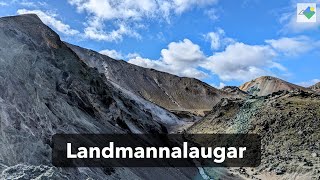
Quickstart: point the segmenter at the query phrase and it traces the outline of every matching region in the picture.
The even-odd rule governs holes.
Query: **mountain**
[[[230,173],[240,175],[246,179],[315,179],[319,178],[319,171],[320,163],[319,159],[320,151],[319,152],[320,145],[319,141],[320,133],[320,95],[303,91],[297,92],[280,91],[267,96],[255,97],[251,97],[245,100],[234,100],[224,99],[215,106],[210,113],[206,115],[203,119],[197,122],[187,130],[187,133],[224,133],[228,134],[239,133],[259,134],[262,138],[262,162],[260,166],[256,168],[234,168],[229,169]],[[213,179],[221,179],[213,174],[214,168],[206,168],[207,174],[216,178]]]
[[[231,94],[236,97],[243,97],[243,98],[247,96],[248,94],[248,93],[241,90],[240,89],[239,87],[233,86],[226,86],[221,89],[222,90],[230,94]]]
[[[128,90],[154,103],[171,111],[188,111],[197,114],[203,114],[203,112],[209,110],[223,98],[230,97],[243,97],[243,96],[222,91],[210,86],[205,83],[193,78],[180,77],[152,69],[145,68],[134,65],[121,60],[115,60],[107,56],[98,53],[94,51],[66,43],[80,58],[91,67],[95,67],[111,81]]]
[[[309,89],[313,90],[317,92],[320,92],[320,82],[319,82],[314,85],[309,87]]]
[[[290,91],[298,90],[309,91],[308,89],[291,83],[285,81],[274,77],[268,76],[263,76],[245,83],[239,87],[239,89],[248,93],[252,95],[264,96],[272,93],[275,92],[283,90]]]
[[[96,69],[89,67],[68,47],[62,42],[57,34],[45,25],[41,21],[36,15],[23,15],[0,18],[0,159],[0,179],[138,179],[149,178],[174,179],[178,177],[189,179],[195,176],[197,169],[193,168],[180,169],[176,168],[155,168],[151,170],[147,168],[56,168],[51,165],[51,149],[52,145],[51,138],[53,134],[60,133],[90,133],[105,134],[110,133],[114,134],[121,133],[167,133],[171,127],[182,122],[177,117],[168,111],[140,97],[110,81]]]

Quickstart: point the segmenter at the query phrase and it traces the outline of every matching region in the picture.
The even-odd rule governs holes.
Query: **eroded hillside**
[[[319,152],[320,144],[320,96],[318,95],[306,92],[293,92],[282,91],[263,97],[252,97],[245,100],[231,100],[225,99],[215,106],[208,115],[188,129],[187,133],[256,133],[262,136],[262,163],[258,168],[236,169],[229,169],[235,173],[241,174],[247,178],[257,178],[268,179],[267,177],[276,179],[285,178],[290,179],[294,177],[299,178],[305,178],[309,179],[313,177],[319,178],[320,170]],[[210,175],[210,168],[208,172]]]

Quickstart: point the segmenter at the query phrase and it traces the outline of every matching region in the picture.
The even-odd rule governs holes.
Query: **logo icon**
[[[297,6],[297,22],[316,22],[316,3],[298,3]]]

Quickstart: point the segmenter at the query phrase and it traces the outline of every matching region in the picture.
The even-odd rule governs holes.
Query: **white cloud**
[[[234,80],[241,81],[247,81],[263,75],[269,75],[278,76],[273,72],[288,74],[287,69],[274,59],[279,57],[290,56],[297,56],[311,51],[320,47],[320,41],[317,41],[305,36],[299,36],[297,37],[284,37],[277,39],[265,40],[266,44],[258,45],[250,45],[239,42],[234,42],[226,46],[225,50],[221,52],[217,52],[210,56],[206,62],[200,65],[205,69],[209,70],[214,74],[218,75],[221,80],[226,81]],[[208,34],[211,40],[212,49],[218,49],[221,45],[221,35],[225,35],[222,30],[219,30],[212,34]]]
[[[167,48],[161,50],[161,57],[156,60],[141,57],[139,54],[123,56],[127,58],[129,63],[166,72],[180,76],[192,77],[202,79],[214,74],[218,76],[221,81],[230,81],[234,80],[244,82],[265,75],[280,76],[284,76],[289,73],[287,69],[276,60],[284,56],[300,55],[313,49],[308,46],[311,42],[311,39],[305,36],[291,37],[292,38],[285,37],[277,39],[266,40],[265,44],[257,45],[251,45],[236,41],[227,37],[222,29],[218,29],[214,32],[208,33],[206,37],[210,38],[213,50],[220,49],[224,49],[221,51],[214,51],[212,56],[206,56],[201,50],[200,46],[187,39],[181,41],[169,43]],[[315,48],[320,46],[319,42],[315,41],[312,48]],[[224,83],[222,83],[215,87],[222,87]]]
[[[41,6],[47,6],[47,3],[45,2],[38,1],[38,2],[26,0],[15,0],[17,1],[12,1],[12,3],[16,3],[22,6],[30,7],[35,8]]]
[[[84,29],[84,33],[85,37],[96,40],[103,41],[120,41],[123,39],[123,35],[127,35],[132,37],[136,37],[139,38],[140,36],[139,34],[132,30],[124,24],[119,24],[118,27],[119,25],[118,29],[113,30],[109,32],[105,32],[102,28],[92,25],[94,26],[89,26]]]
[[[155,1],[151,0],[140,0],[136,1],[128,0],[120,0],[116,2],[111,0],[69,0],[69,3],[76,6],[79,12],[81,12],[85,11],[89,14],[91,14],[95,16],[96,17],[107,20],[114,19],[129,19],[131,18],[136,19],[140,18],[144,16],[148,16],[150,15],[157,10],[157,4]]]
[[[216,21],[219,19],[219,13],[217,9],[212,8],[212,9],[205,11],[205,13],[211,20]]]
[[[145,58],[138,56],[129,60],[128,62],[137,65],[148,68],[151,68],[177,75],[179,76],[192,77],[200,79],[204,78],[208,76],[205,72],[197,69],[199,63],[206,60],[206,58],[202,51],[201,51],[199,46],[193,43],[188,39],[184,39],[183,41],[177,42],[172,42],[168,45],[168,49],[163,49],[161,52],[162,57],[158,60],[153,60]]]
[[[207,61],[201,67],[208,69],[213,73],[218,75],[220,79],[226,81],[235,80],[242,81],[246,81],[263,75],[272,74],[267,68],[282,67],[280,64],[273,62],[273,58],[276,56],[276,52],[268,46],[258,45],[249,45],[242,43],[237,42],[237,43],[229,45],[223,52],[219,52],[209,57]]]
[[[36,4],[33,2],[20,2],[20,5],[30,7],[36,7]]]
[[[218,89],[221,89],[225,87],[227,85],[222,82],[220,82],[219,85],[211,84],[210,85]]]
[[[136,53],[130,53],[126,55],[126,58],[131,59],[133,59],[137,57],[140,57],[140,54]]]
[[[107,19],[139,19],[143,17],[163,17],[163,15],[169,16],[172,12],[181,13],[185,11],[194,7],[200,6],[201,7],[214,4],[218,0],[120,0],[116,2],[112,0],[68,0],[69,3],[76,6],[79,12],[85,11],[89,14],[91,14],[98,18]]]
[[[180,66],[189,66],[192,64],[197,63],[205,59],[205,56],[202,51],[201,51],[199,46],[193,43],[188,39],[184,39],[183,41],[177,42],[172,42],[168,45],[168,49],[165,49],[161,50],[161,54],[165,63]]]
[[[319,82],[320,82],[320,79],[312,79],[312,80],[296,83],[299,85],[305,87],[309,87]]]
[[[122,53],[118,51],[111,49],[113,50],[109,49],[104,49],[106,50],[102,50],[98,53],[105,55],[106,55],[114,59],[122,60],[135,59],[139,57],[141,56],[137,53],[130,53],[126,55],[125,55]]]
[[[101,51],[98,53],[105,55],[106,55],[114,59],[122,59],[125,57],[121,54],[123,53],[117,52],[116,50],[112,50],[106,49]]]
[[[149,68],[151,68],[181,76],[193,77],[201,79],[209,76],[207,71],[218,76],[223,81],[229,81],[234,80],[243,82],[265,75],[270,75],[275,76],[288,74],[287,69],[275,60],[283,54],[291,54],[295,53],[299,54],[302,50],[296,50],[297,43],[299,46],[301,40],[306,40],[305,37],[299,37],[295,38],[281,38],[277,40],[266,40],[266,44],[258,45],[250,45],[239,42],[234,42],[228,45],[221,51],[217,52],[213,52],[213,55],[208,57],[202,52],[199,46],[188,39],[178,42],[173,42],[168,45],[168,48],[161,51],[161,57],[157,60],[148,59],[137,56],[128,60],[130,63]],[[220,36],[213,44],[216,43],[213,49],[217,48],[221,46]],[[219,34],[223,34],[222,29]]]
[[[40,6],[47,6],[47,3],[45,2],[35,2],[27,0],[11,0],[10,2],[0,1],[0,6],[6,6],[13,5],[11,6],[17,5],[29,7],[33,7],[34,8]]]
[[[217,0],[173,0],[172,8],[174,9],[176,13],[181,13],[193,7],[198,6],[204,6],[213,4],[217,2]]]
[[[118,41],[123,39],[123,36],[129,36],[139,38],[141,37],[137,31],[138,27],[134,27],[132,23],[139,22],[143,23],[144,20],[151,19],[170,21],[170,16],[174,14],[180,14],[194,7],[205,7],[209,5],[215,4],[218,0],[121,0],[117,1],[111,0],[68,0],[68,3],[76,7],[79,13],[86,13],[88,21],[85,24],[85,36],[90,39],[108,41]],[[105,26],[106,24],[112,24],[116,27]],[[116,25],[120,23],[122,25],[118,27]]]
[[[137,57],[133,58],[135,59],[130,59],[128,62],[142,67],[154,69],[172,74],[178,75],[178,76],[195,78],[202,79],[208,76],[209,75],[204,72],[199,70],[194,67],[186,67],[184,68],[179,66],[175,66],[171,64],[166,64],[164,61],[160,60],[152,60],[147,58]]]
[[[288,56],[294,56],[308,52],[313,49],[319,47],[320,47],[320,43],[319,41],[315,41],[305,36],[298,36],[300,37],[295,37],[291,38],[285,37],[275,40],[274,39],[268,40],[266,40],[266,43],[270,44],[274,49]]]
[[[231,38],[226,37],[224,30],[220,28],[217,28],[217,31],[213,32],[209,32],[209,33],[205,35],[205,39],[211,42],[211,49],[213,50],[217,50],[226,46],[230,44],[235,43],[235,42],[236,41]]]
[[[66,35],[74,35],[79,34],[79,31],[77,30],[72,29],[69,25],[65,24],[61,21],[57,19],[57,14],[47,13],[40,10],[32,10],[20,9],[16,12],[19,14],[34,14],[38,15],[41,20],[46,24],[53,27],[53,28],[62,33]]]
[[[129,63],[144,67],[149,68],[156,69],[162,71],[166,71],[167,73],[167,69],[170,69],[168,68],[167,68],[165,64],[160,60],[152,60],[147,58],[143,58],[139,56],[134,58],[133,58],[128,61]]]

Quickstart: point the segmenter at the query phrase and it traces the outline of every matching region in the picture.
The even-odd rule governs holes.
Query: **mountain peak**
[[[39,23],[44,23],[41,20],[38,16],[38,15],[30,13],[31,14],[24,14],[12,16],[2,17],[0,19],[7,19],[18,20],[22,22],[26,22]]]
[[[255,79],[251,81],[245,83],[238,88],[242,90],[243,91],[248,92],[248,93],[253,95],[264,96],[272,93],[275,92],[283,90],[291,91],[296,90],[301,90],[308,91],[306,88],[293,84],[278,78],[270,76],[262,76],[260,77]]]
[[[42,22],[40,18],[35,14],[22,14],[24,15],[11,16],[0,18],[0,26],[4,32],[5,32],[8,37],[21,42],[23,45],[27,41],[32,39],[33,43],[35,43],[39,45],[43,45],[41,47],[55,48],[56,49],[60,47],[61,47],[62,43],[58,34],[56,33]]]
[[[284,81],[276,77],[270,76],[262,76],[260,77],[259,77],[253,80],[257,80],[257,81],[261,80],[268,81],[273,80],[277,80]]]

